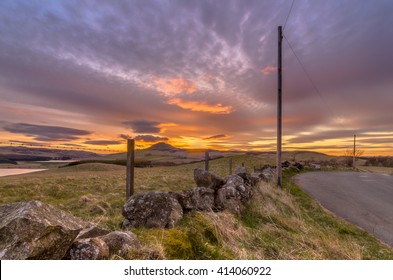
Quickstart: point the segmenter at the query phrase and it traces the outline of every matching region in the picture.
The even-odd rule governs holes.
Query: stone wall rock
[[[235,189],[238,192],[237,197],[239,197],[242,202],[245,202],[249,200],[252,196],[252,189],[250,183],[249,176],[247,173],[244,177],[247,179],[244,179],[238,175],[231,175],[226,177],[225,181],[226,181],[225,185],[222,186],[222,188],[226,188],[230,187]]]
[[[179,191],[171,193],[178,201],[182,207],[184,211],[190,211],[194,210],[201,211],[211,211],[214,207],[214,195],[215,191],[211,188],[197,187],[192,189],[188,190]]]
[[[216,190],[221,187],[224,183],[224,180],[219,177],[216,175],[207,171],[200,169],[195,169],[194,172],[194,179],[197,186],[198,187],[210,188]]]
[[[0,206],[0,259],[62,259],[70,246],[80,231],[87,224],[81,220],[50,205],[37,201],[29,201],[4,205]]]
[[[130,197],[123,208],[122,214],[126,218],[123,225],[127,228],[143,227],[150,228],[172,228],[183,218],[183,211],[182,207],[174,197],[168,193],[158,192],[149,192],[147,193],[137,194]]]
[[[71,246],[67,254],[66,259],[77,260],[100,260],[105,259],[109,257],[109,248],[105,241],[98,237],[92,238],[87,238],[76,240]]]
[[[236,189],[234,186],[225,186],[227,187],[220,188],[217,192],[215,199],[216,209],[219,210],[227,210],[237,215],[240,215],[241,211],[241,199],[240,194]]]
[[[110,231],[106,229],[102,228],[92,224],[89,224],[88,226],[81,230],[76,239],[92,238],[108,234]]]
[[[138,239],[135,234],[129,231],[114,231],[100,237],[98,237],[106,243],[109,249],[109,254],[112,255],[117,255],[122,257],[126,257],[128,252],[132,249],[139,248],[141,247],[140,241]]]
[[[247,175],[248,175],[246,167],[242,166],[238,166],[237,168],[236,166],[235,173],[235,174],[243,178],[243,179],[247,179]]]
[[[133,249],[141,247],[140,241],[137,239],[136,235],[129,231],[113,231],[101,236],[92,237],[90,238],[83,238],[75,240],[69,249],[66,255],[65,259],[78,260],[100,260],[107,259],[114,255],[118,256],[121,258],[126,258],[129,251]]]
[[[267,182],[271,181],[275,178],[276,170],[275,168],[268,166],[266,167],[262,170],[261,174],[263,177],[264,181],[268,181]]]

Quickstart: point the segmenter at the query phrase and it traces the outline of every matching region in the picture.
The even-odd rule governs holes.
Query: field
[[[288,179],[293,173],[286,172],[284,178],[285,189],[277,189],[273,184],[261,183],[255,191],[255,195],[240,219],[227,212],[217,213],[188,213],[178,227],[169,230],[145,229],[133,230],[143,243],[143,249],[129,253],[129,258],[135,259],[393,259],[393,249],[381,243],[365,232],[326,212]],[[43,172],[0,178],[0,204],[36,199],[48,203],[98,225],[112,230],[121,229],[123,220],[121,209],[125,202],[125,167],[106,164],[84,164],[76,166],[61,168],[53,168]],[[169,191],[194,188],[193,169],[204,166],[203,162],[165,167],[139,168],[135,170],[135,192],[160,191]],[[232,156],[234,167],[243,164],[250,170],[256,166],[274,162],[274,155],[264,154],[262,155],[238,155]],[[224,178],[228,173],[228,157],[210,161],[210,171]],[[294,155],[288,154],[288,159]]]

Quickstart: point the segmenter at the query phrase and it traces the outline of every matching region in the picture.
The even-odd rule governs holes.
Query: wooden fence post
[[[134,191],[134,176],[135,156],[135,140],[133,139],[127,139],[127,158],[126,179],[126,201],[128,200],[131,195],[133,195]]]
[[[232,175],[232,158],[229,158],[229,175]]]
[[[206,151],[205,154],[205,171],[208,171],[209,169],[209,151]]]

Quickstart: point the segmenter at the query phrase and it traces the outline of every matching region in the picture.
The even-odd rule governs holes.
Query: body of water
[[[29,173],[43,171],[48,170],[46,169],[31,169],[13,168],[7,168],[5,169],[0,169],[0,177],[15,175],[17,175]]]

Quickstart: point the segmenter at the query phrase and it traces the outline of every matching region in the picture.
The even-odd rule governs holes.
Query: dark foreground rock
[[[38,201],[30,201],[4,205],[0,206],[0,259],[16,259],[20,260],[27,259],[62,259],[70,246],[81,230],[86,225],[83,221],[52,206]]]
[[[130,197],[123,208],[122,214],[126,218],[123,225],[127,228],[143,227],[150,228],[172,228],[183,218],[183,210],[177,199],[175,199],[170,193],[154,192],[150,192],[148,193],[137,194]]]
[[[141,244],[134,233],[127,231],[114,231],[102,236],[99,236],[88,238],[77,239],[71,246],[65,258],[65,259],[78,260],[98,260],[107,259],[111,256],[115,255],[122,258],[126,258],[129,251],[136,248],[140,248]]]

